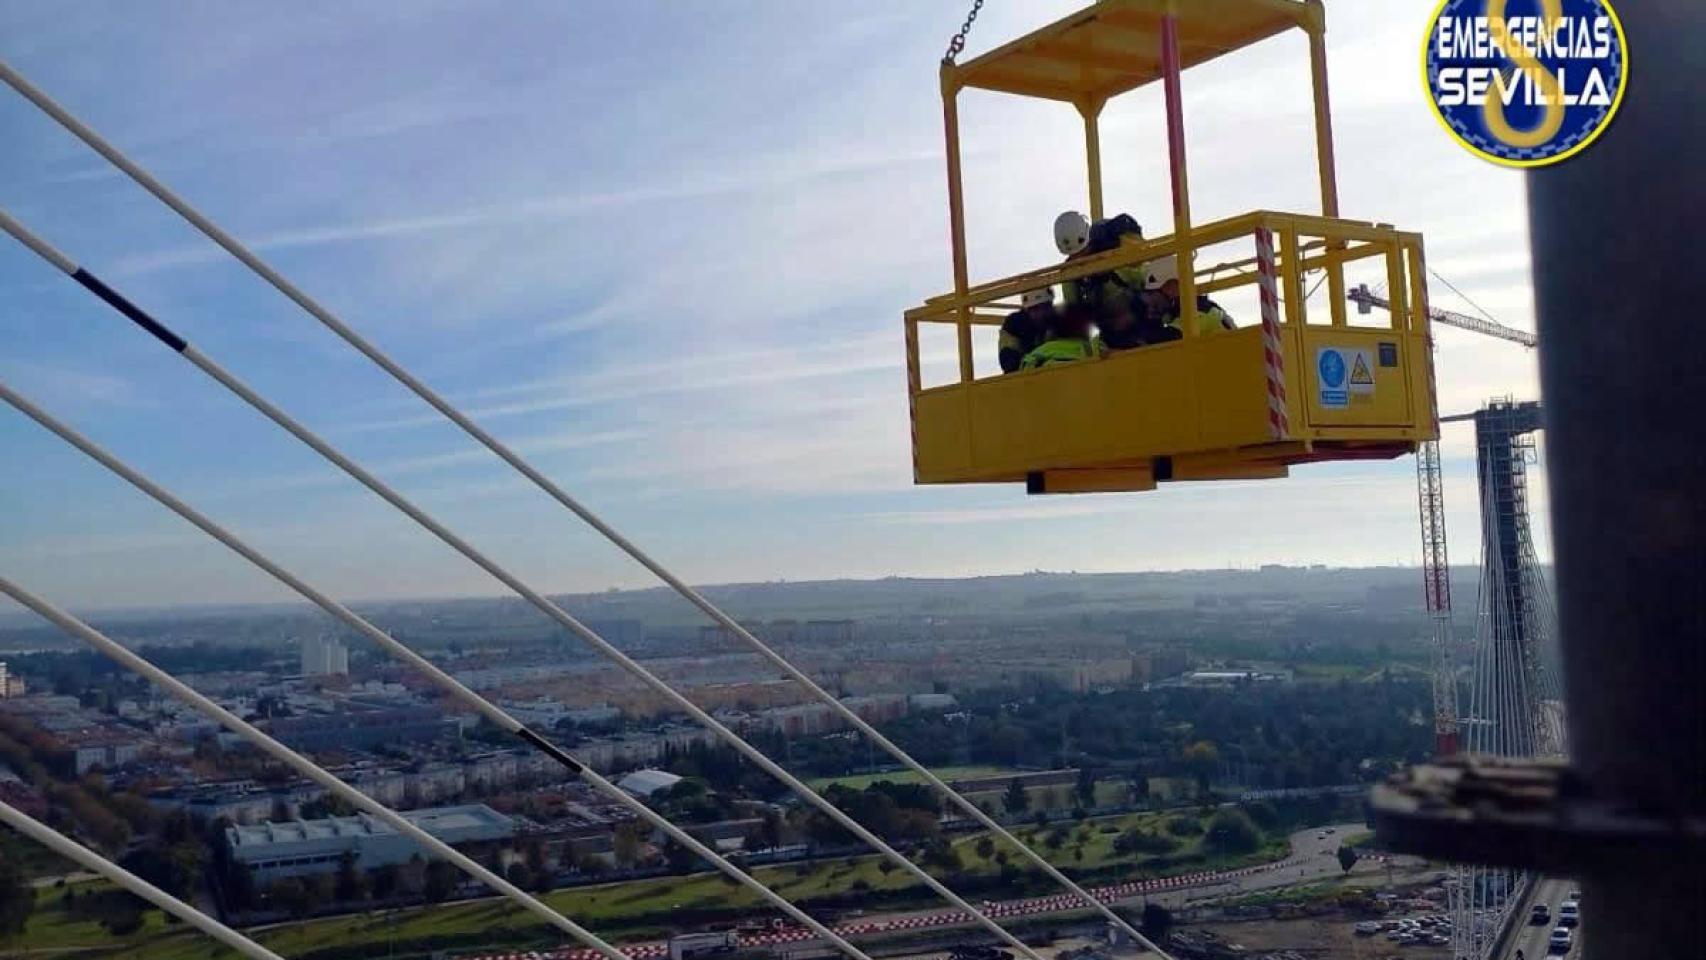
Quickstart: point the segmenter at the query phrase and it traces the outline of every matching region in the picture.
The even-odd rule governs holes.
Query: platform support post
[[[1311,20],[1306,29],[1309,41],[1318,167],[1323,217],[1337,217],[1339,213],[1325,43],[1324,9],[1320,0],[1309,0]]]
[[[1189,198],[1180,77],[1181,72],[1177,36],[1177,22],[1173,4],[1169,2],[1167,14],[1161,20],[1160,55],[1163,76],[1174,220],[1174,232],[1180,301],[1180,330],[1186,340],[1196,337],[1196,299],[1193,260],[1191,256]]]
[[[954,77],[954,65],[944,62],[941,67],[940,78],[943,101],[951,240],[954,278],[954,291],[956,298],[964,298],[969,287],[967,263],[957,101],[958,85]],[[974,377],[970,308],[962,302],[956,309],[956,320],[960,382],[970,382]]]
[[[1318,168],[1322,213],[1324,217],[1337,218],[1339,211],[1325,43],[1325,11],[1321,0],[1309,0],[1305,27],[1309,42]],[[1343,264],[1330,258],[1326,266],[1331,320],[1334,326],[1347,326],[1346,302]],[[1326,247],[1330,251],[1343,248],[1343,242],[1330,241]]]
[[[1099,116],[1105,101],[1098,99],[1091,101],[1080,101],[1077,107],[1083,119],[1086,150],[1089,206],[1089,216],[1093,223],[1104,218],[1103,187],[1099,133]]]

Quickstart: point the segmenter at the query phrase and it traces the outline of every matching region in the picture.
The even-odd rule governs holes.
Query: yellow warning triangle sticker
[[[1356,385],[1373,385],[1373,380],[1364,354],[1356,353],[1349,382]]]

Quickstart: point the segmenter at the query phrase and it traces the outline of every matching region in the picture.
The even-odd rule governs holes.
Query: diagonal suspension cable
[[[508,571],[273,404],[93,274],[80,267],[10,215],[0,209],[0,228],[68,275],[141,328],[444,542],[708,729],[850,833],[886,857],[1030,960],[1042,960],[1030,947],[764,754],[736,733],[566,611]]]
[[[797,682],[852,727],[922,779],[966,815],[1013,846],[1035,866],[1151,951],[1166,956],[1157,946],[1105,904],[1096,899],[1047,860],[817,684],[813,680],[559,486],[370,342],[180,197],[7,64],[0,59],[0,78],[67,130],[350,345],[637,562],[759,656]]]
[[[5,594],[69,634],[76,637],[220,723],[271,756],[407,836],[437,856],[449,860],[464,871],[612,960],[631,960],[625,954],[581,926],[385,806],[372,799],[169,674],[72,615],[1,575],[0,594]]]
[[[75,430],[0,382],[0,398],[40,425],[281,582],[418,671],[451,696],[566,767],[594,789],[619,803],[856,960],[871,960],[865,953],[687,832],[562,749],[553,744],[352,610],[281,568],[241,540]]]
[[[0,802],[0,820],[19,832],[39,842],[56,853],[92,872],[102,876],[252,960],[284,960],[279,955],[201,911],[131,873],[112,861],[79,844],[4,802]]]

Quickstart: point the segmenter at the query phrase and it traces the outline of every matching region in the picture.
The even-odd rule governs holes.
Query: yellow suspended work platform
[[[1387,225],[1339,218],[1327,96],[1323,8],[1317,0],[1105,0],[962,64],[941,64],[955,289],[903,314],[915,483],[1025,482],[1032,493],[1149,490],[1162,481],[1281,478],[1294,463],[1397,457],[1438,436],[1422,237]],[[957,108],[960,90],[978,88],[1072,103],[1084,118],[1089,217],[1103,218],[1099,117],[1107,99],[1156,80],[1164,82],[1174,223],[1172,234],[1151,239],[1125,237],[1116,249],[973,286],[968,283]],[[1258,211],[1201,225],[1191,224],[1179,86],[1181,70],[1293,28],[1302,29],[1309,41],[1322,212],[1318,215]],[[990,339],[1021,293],[1177,256],[1181,338],[1093,359],[983,377],[974,374],[973,332],[980,327]],[[1346,268],[1372,271],[1388,288],[1393,310],[1375,326],[1352,324],[1345,308]],[[951,324],[956,334],[958,380],[924,387],[919,348],[920,324]],[[1234,330],[1198,331],[1197,297],[1230,295],[1250,297],[1257,306]],[[1323,270],[1329,297],[1317,316],[1305,310],[1307,274]]]

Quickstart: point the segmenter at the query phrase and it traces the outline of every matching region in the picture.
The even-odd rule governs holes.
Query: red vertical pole
[[[1180,331],[1187,340],[1195,338],[1197,321],[1193,253],[1189,238],[1190,226],[1189,197],[1181,96],[1180,65],[1176,18],[1170,10],[1162,19],[1160,36],[1174,219],[1174,237],[1177,244],[1177,268],[1180,302]]]
[[[1164,84],[1165,107],[1174,218],[1175,233],[1181,235],[1188,231],[1189,217],[1189,205],[1183,120],[1176,18],[1170,13],[1163,17],[1161,25],[1161,61]]]

